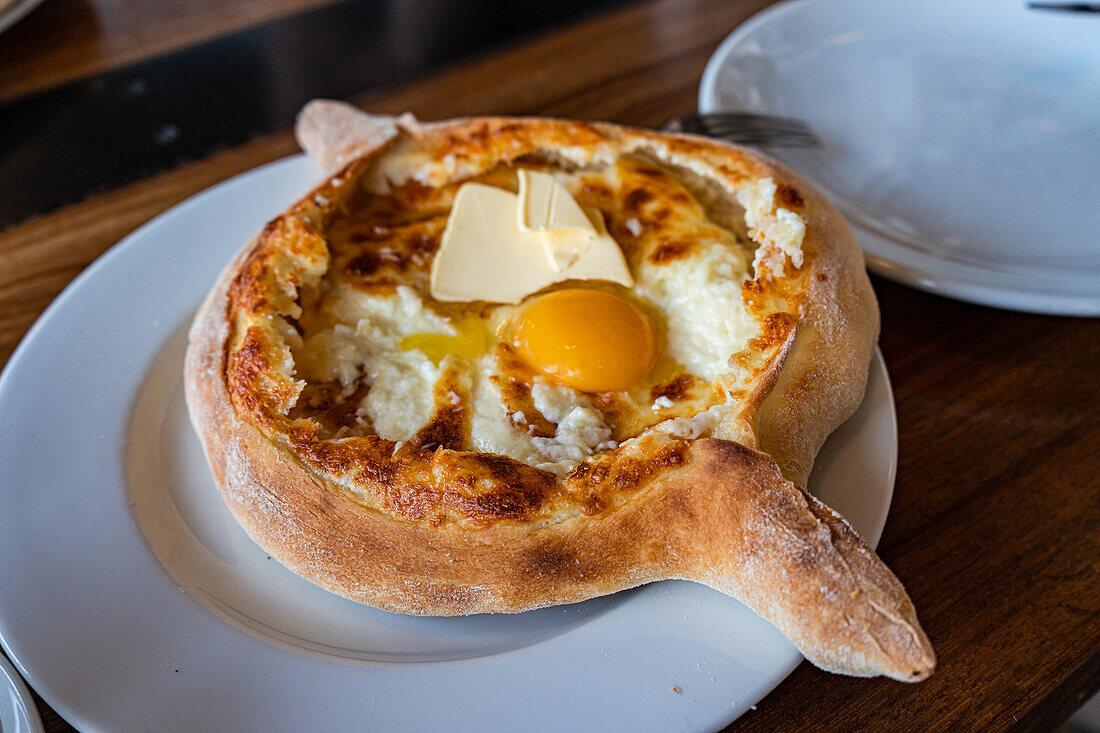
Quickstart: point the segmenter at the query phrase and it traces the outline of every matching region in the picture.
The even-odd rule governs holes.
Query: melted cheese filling
[[[468,392],[450,398],[464,401],[469,409],[469,449],[504,455],[562,476],[595,453],[615,447],[614,430],[595,397],[535,376],[527,380],[533,414],[509,409],[504,389],[509,376],[491,346],[501,341],[499,328],[523,306],[472,304],[464,311],[449,310],[432,301],[425,286],[430,257],[424,257],[408,269],[381,267],[377,286],[344,280],[338,272],[328,275],[317,305],[300,319],[304,337],[294,352],[297,379],[310,383],[337,385],[345,396],[367,388],[354,412],[357,422],[342,434],[371,432],[391,441],[410,441],[431,419],[438,406],[437,388],[449,369],[461,368],[468,375]],[[620,403],[644,418],[647,426],[664,422],[664,429],[697,437],[710,431],[715,420],[683,422],[723,401],[726,393],[740,378],[730,360],[761,332],[758,324],[745,310],[740,288],[752,276],[755,247],[743,237],[717,225],[668,173],[655,174],[653,165],[622,162],[597,171],[552,172],[585,205],[600,205],[633,270],[635,286],[628,294],[658,316],[663,324],[662,349],[668,363],[677,362],[690,377],[715,385],[715,398],[688,413],[675,415],[675,400],[650,390],[620,396]],[[746,230],[767,228],[770,251],[775,249],[784,215],[759,213],[772,207],[767,186],[750,194]],[[355,227],[329,231],[330,247],[347,247]],[[423,231],[439,233],[446,208],[438,203]],[[516,174],[507,171],[495,175],[507,185]],[[535,429],[540,420],[553,426],[553,434]],[[484,323],[483,334],[469,325],[480,318]],[[387,251],[388,243],[372,251]]]

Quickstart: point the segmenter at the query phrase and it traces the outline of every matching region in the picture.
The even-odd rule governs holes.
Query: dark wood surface
[[[325,4],[333,0],[46,0],[42,5],[0,37],[0,101],[54,86],[78,78],[119,67],[313,7]]]
[[[873,278],[883,314],[882,348],[894,386],[898,412],[900,457],[894,499],[879,551],[907,586],[939,656],[939,670],[919,685],[838,677],[804,664],[730,730],[1050,730],[1100,685],[1100,320],[1019,314],[960,303]],[[767,0],[669,0],[631,6],[449,69],[415,83],[356,100],[374,112],[412,111],[425,120],[475,113],[548,114],[653,126],[692,108],[703,64],[724,36]],[[5,362],[30,325],[64,286],[102,252],[142,223],[217,181],[297,150],[288,132],[272,135],[0,231],[0,365]],[[27,49],[4,44],[46,43],[42,78],[21,79],[24,91],[67,77],[64,53],[18,27],[0,41],[0,79],[8,78],[11,59],[27,58]],[[119,3],[48,0],[38,12],[65,24],[64,5],[117,7]],[[226,9],[227,23],[193,31],[189,43],[243,21]],[[39,701],[47,731],[69,730],[66,723]],[[288,0],[266,6],[271,14],[292,12],[296,4]],[[108,53],[96,62],[106,68],[128,60]],[[54,38],[79,37],[80,29],[58,27]],[[231,7],[233,2],[204,1],[203,8]],[[37,66],[28,60],[20,73],[33,74]]]

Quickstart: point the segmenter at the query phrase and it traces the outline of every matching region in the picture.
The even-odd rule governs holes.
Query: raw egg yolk
[[[565,289],[536,298],[519,315],[512,325],[512,343],[529,364],[560,383],[587,392],[602,392],[626,389],[645,376],[653,367],[657,354],[654,332],[648,317],[628,301],[612,294],[590,289]]]

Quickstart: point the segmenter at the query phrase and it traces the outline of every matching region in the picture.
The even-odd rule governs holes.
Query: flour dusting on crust
[[[188,406],[226,504],[253,539],[283,564],[311,581],[355,601],[396,612],[438,615],[520,611],[583,600],[666,578],[695,579],[743,601],[786,634],[814,664],[840,672],[918,681],[932,672],[936,660],[903,587],[845,522],[800,489],[821,441],[858,405],[877,328],[877,313],[855,241],[835,210],[802,180],[754,154],[707,140],[663,135],[600,124],[549,120],[475,119],[423,126],[371,118],[331,103],[314,107],[319,156],[332,160],[363,153],[268,226],[225,272],[195,317],[184,373]],[[663,357],[643,382],[622,392],[590,394],[562,388],[524,365],[499,330],[511,312],[483,304],[444,305],[424,297],[427,271],[458,178],[512,189],[517,165],[553,170],[582,205],[598,208],[641,286],[617,292],[657,322]]]

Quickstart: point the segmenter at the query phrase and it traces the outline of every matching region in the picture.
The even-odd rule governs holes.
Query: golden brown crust
[[[851,233],[830,205],[804,181],[768,161],[711,141],[562,121],[485,119],[388,129],[365,146],[341,138],[327,144],[363,155],[269,226],[225,271],[195,318],[185,371],[188,405],[217,481],[231,510],[253,539],[288,567],[320,586],[362,603],[402,613],[451,615],[491,611],[513,612],[585,599],[668,577],[696,579],[741,599],[782,630],[816,664],[835,671],[916,681],[931,673],[935,659],[902,586],[841,518],[801,490],[820,444],[859,404],[878,325],[876,307]],[[770,175],[777,181],[776,200],[806,220],[806,264],[788,277],[761,278],[745,291],[762,326],[743,364],[755,376],[736,413],[726,414],[715,432],[742,441],[682,440],[654,430],[582,464],[563,481],[513,459],[464,451],[462,405],[439,412],[408,446],[367,435],[336,441],[323,438],[322,421],[298,419],[289,410],[301,389],[277,367],[290,356],[277,336],[297,316],[296,288],[330,265],[320,228],[348,201],[349,189],[370,188],[378,146],[400,149],[409,166],[448,155],[471,172],[539,150],[581,149],[586,155],[611,159],[627,150],[654,155],[668,165],[719,178],[718,190]],[[669,244],[644,256],[672,262],[686,245]],[[670,376],[653,397],[694,388]],[[300,126],[324,128],[305,110]],[[354,131],[354,116],[340,112],[343,125]]]
[[[771,458],[728,441],[703,440],[696,443],[698,454],[695,480],[711,494],[708,534],[692,539],[700,553],[692,578],[737,597],[773,623],[816,664],[827,670],[862,676],[882,674],[911,682],[926,678],[936,663],[930,644],[916,618],[915,610],[899,581],[839,515],[783,477]]]
[[[861,252],[849,225],[824,196],[796,174],[773,162],[767,173],[787,183],[779,187],[780,194],[801,204],[793,209],[807,220],[805,245],[816,253],[806,272],[807,288],[789,349],[779,366],[775,383],[760,392],[760,399],[750,417],[759,448],[774,459],[789,479],[805,487],[815,456],[827,437],[857,408],[864,392],[866,372],[879,333],[879,314],[875,298],[866,277]]]

